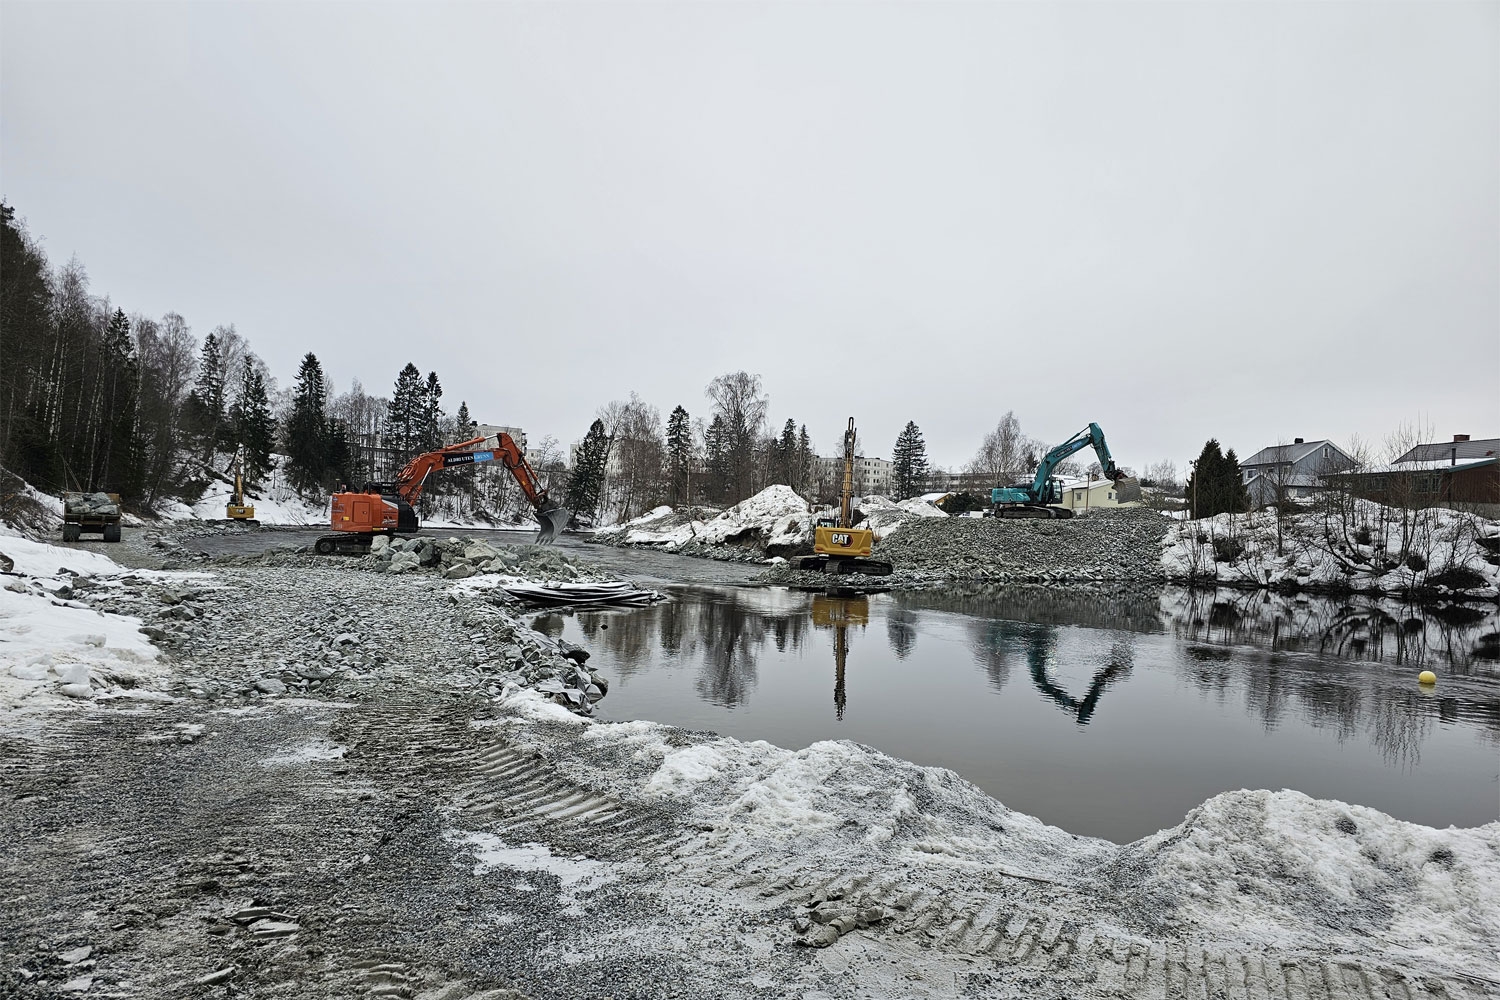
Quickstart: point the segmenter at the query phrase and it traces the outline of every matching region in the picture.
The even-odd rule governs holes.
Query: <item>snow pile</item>
[[[1215,796],[1191,812],[1180,825],[1122,848],[1105,878],[1136,899],[1169,902],[1177,918],[1228,936],[1253,937],[1277,947],[1298,948],[1312,931],[1354,949],[1360,937],[1370,934],[1409,959],[1442,961],[1456,951],[1493,955],[1500,938],[1500,895],[1492,891],[1500,878],[1500,821],[1471,829],[1436,829],[1399,821],[1377,810],[1285,791],[1235,791]]]
[[[1048,920],[1114,928],[1111,932],[1188,939],[1201,946],[1378,956],[1437,972],[1466,970],[1481,975],[1500,945],[1500,821],[1470,829],[1439,830],[1401,821],[1372,809],[1315,799],[1294,791],[1232,791],[1211,798],[1170,829],[1127,845],[1073,835],[1006,807],[949,770],[919,766],[848,741],[820,742],[799,751],[641,722],[607,723],[582,720],[564,733],[555,726],[557,709],[528,692],[512,690],[497,701],[499,717],[475,725],[505,727],[507,743],[543,753],[571,779],[621,801],[657,802],[679,814],[680,825],[703,831],[690,850],[677,851],[691,882],[720,864],[737,873],[765,873],[769,893],[791,859],[807,859],[806,898],[792,900],[794,907],[842,907],[842,884],[866,884],[859,912],[830,933],[816,915],[796,925],[806,944],[828,945],[850,926],[868,927],[873,935],[896,934],[923,914],[902,905],[925,897],[944,928],[954,912],[1040,913]]]
[[[139,697],[139,687],[158,672],[152,666],[158,652],[139,630],[141,622],[134,618],[97,612],[71,599],[74,587],[106,585],[126,571],[102,554],[53,546],[15,535],[0,535],[0,568],[4,568],[7,581],[0,589],[0,714],[19,708],[61,703],[65,699],[91,700],[97,697]]]
[[[925,499],[913,498],[901,501],[893,501],[880,495],[872,495],[858,499],[855,505],[864,517],[858,526],[872,529],[876,542],[888,536],[915,517],[946,518],[947,514]]]
[[[121,574],[126,571],[106,555],[93,550],[66,548],[38,541],[5,528],[0,528],[0,572],[17,575],[24,578],[40,578],[49,579],[76,575],[108,577]]]
[[[837,510],[812,513],[808,502],[786,485],[774,485],[711,518],[694,517],[692,511],[679,511],[669,506],[661,506],[627,523],[594,533],[597,540],[615,545],[654,547],[685,554],[739,561],[788,556],[812,551],[814,525],[819,518],[835,517]],[[860,515],[855,526],[871,528],[877,541],[915,518],[946,518],[947,514],[920,497],[898,502],[876,495],[855,499],[853,506]]]
[[[660,507],[625,524],[595,532],[595,539],[614,545],[655,547],[674,552],[734,560],[752,560],[793,553],[811,545],[813,516],[809,512],[808,502],[786,485],[773,485],[711,518],[702,520],[679,515],[669,507]]]
[[[1307,509],[1279,517],[1271,510],[1240,514],[1224,514],[1172,526],[1163,542],[1162,567],[1168,579],[1295,591],[1357,592],[1407,595],[1438,594],[1493,600],[1500,595],[1500,522],[1470,513],[1441,508],[1406,510],[1366,501],[1331,498],[1323,509]]]

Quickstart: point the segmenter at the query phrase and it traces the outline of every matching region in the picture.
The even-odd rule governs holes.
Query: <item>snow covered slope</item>
[[[1393,983],[1391,996],[1417,996],[1422,978],[1491,977],[1500,931],[1500,821],[1476,828],[1438,830],[1400,821],[1375,810],[1287,791],[1241,790],[1214,796],[1170,829],[1125,846],[1073,835],[1006,807],[949,770],[919,766],[848,741],[820,742],[798,751],[640,722],[608,723],[577,720],[515,688],[501,698],[495,719],[475,726],[497,730],[508,753],[544,759],[577,788],[568,803],[592,794],[614,803],[659,803],[690,836],[671,840],[663,864],[689,886],[710,886],[717,903],[765,908],[756,919],[780,921],[805,944],[825,948],[854,933],[853,949],[918,947],[999,970],[1008,963],[1036,975],[1033,993],[1021,986],[996,996],[1124,996],[1221,995],[1226,976],[1233,996],[1385,996],[1344,990],[1346,970],[1358,982]]]
[[[1367,501],[1351,501],[1347,511],[1304,510],[1278,519],[1273,511],[1222,515],[1172,525],[1163,541],[1162,568],[1169,579],[1296,589],[1402,594],[1431,591],[1493,601],[1500,593],[1500,521],[1439,507],[1408,512]]]

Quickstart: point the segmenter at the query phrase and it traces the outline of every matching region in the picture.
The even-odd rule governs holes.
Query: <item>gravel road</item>
[[[132,559],[133,552],[146,552],[145,561],[159,565],[163,559],[173,557],[159,549],[151,549],[147,534],[161,534],[182,544],[178,558],[200,552],[213,556],[252,555],[274,549],[295,549],[309,546],[327,531],[316,528],[198,524],[127,530],[123,542],[103,550],[124,564],[137,565]],[[622,550],[588,543],[586,536],[565,534],[556,541],[556,548],[573,558],[619,576],[644,583],[731,584],[749,582],[762,567],[717,562],[649,550]],[[435,538],[455,537],[474,538],[496,545],[528,545],[535,539],[535,530],[463,528],[459,529],[426,529],[420,534]],[[125,558],[116,557],[117,550],[125,554]],[[85,547],[101,543],[79,543]]]

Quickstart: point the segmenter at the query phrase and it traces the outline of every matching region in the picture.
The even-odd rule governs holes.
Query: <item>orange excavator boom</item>
[[[331,512],[333,530],[367,539],[377,533],[417,530],[415,510],[431,474],[449,468],[499,461],[510,471],[533,507],[540,526],[537,543],[548,544],[569,523],[572,513],[551,499],[519,446],[508,433],[497,434],[493,448],[479,448],[489,439],[477,437],[416,456],[402,470],[393,484],[368,483],[362,492],[342,491],[333,494]],[[318,551],[334,552],[338,548],[339,536],[327,536],[318,542]]]

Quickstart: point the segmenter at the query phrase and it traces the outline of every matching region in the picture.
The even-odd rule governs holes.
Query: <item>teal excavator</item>
[[[1063,490],[1060,480],[1053,475],[1056,467],[1068,457],[1090,445],[1094,448],[1105,478],[1114,481],[1116,498],[1121,503],[1141,500],[1140,482],[1117,468],[1107,446],[1102,430],[1097,423],[1090,423],[1088,427],[1048,452],[1039,465],[1032,482],[994,488],[991,495],[994,516],[1006,518],[1069,518],[1075,515],[1069,508],[1050,506],[1062,502]]]

